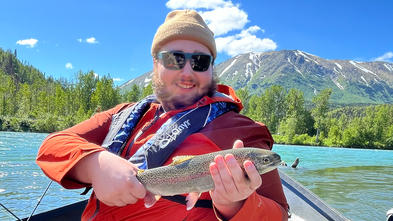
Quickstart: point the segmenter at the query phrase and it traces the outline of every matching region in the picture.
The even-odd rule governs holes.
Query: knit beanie
[[[210,51],[214,59],[217,56],[216,47],[214,36],[214,33],[210,30],[200,15],[196,11],[192,10],[174,10],[168,14],[164,22],[158,29],[154,37],[152,44],[151,52],[153,57],[155,57],[161,47],[169,41],[181,39],[182,40],[190,40],[198,42],[206,46]]]

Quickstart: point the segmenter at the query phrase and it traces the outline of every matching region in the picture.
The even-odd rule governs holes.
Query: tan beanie
[[[176,10],[169,13],[166,18],[164,23],[159,27],[154,37],[152,45],[151,52],[153,57],[157,55],[158,50],[165,44],[170,41],[179,39],[190,40],[198,42],[206,46],[211,52],[213,57],[216,58],[217,53],[216,50],[216,46],[214,38],[214,34],[208,27],[200,15],[196,11],[192,10]]]

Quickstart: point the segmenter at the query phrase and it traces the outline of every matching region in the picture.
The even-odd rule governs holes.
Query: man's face
[[[198,72],[193,70],[190,63],[190,60],[187,60],[185,66],[179,70],[174,70],[168,69],[163,65],[163,61],[159,59],[154,59],[154,72],[153,83],[156,96],[163,106],[166,111],[185,107],[193,104],[208,93],[216,85],[213,83],[212,64],[205,72]],[[179,51],[189,53],[202,53],[211,55],[209,49],[204,45],[194,41],[186,40],[174,40],[163,45],[160,51]]]

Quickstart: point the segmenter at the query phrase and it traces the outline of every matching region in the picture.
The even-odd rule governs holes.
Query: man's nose
[[[191,66],[191,60],[187,59],[184,67],[183,68],[183,73],[186,74],[192,74],[193,72],[193,70]]]

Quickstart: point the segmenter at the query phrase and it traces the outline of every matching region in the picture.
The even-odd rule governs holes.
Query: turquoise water
[[[297,169],[285,167],[280,168],[319,196],[326,202],[350,219],[356,221],[385,220],[385,214],[388,209],[393,207],[393,151],[349,149],[279,145],[275,145],[273,150],[281,155],[282,159],[290,165],[297,156],[301,159]],[[29,216],[41,195],[50,181],[34,162],[40,144],[47,134],[29,133],[0,132],[0,202],[21,218]],[[80,196],[81,190],[66,190],[54,182],[35,213],[37,213],[88,198],[88,196]],[[1,208],[0,208],[0,220],[16,220]]]
[[[376,220],[386,220],[385,216],[387,210],[393,207],[393,151],[383,150],[372,150],[322,147],[275,145],[274,150],[281,155],[283,160],[290,166],[295,158],[300,157],[300,163],[296,169],[288,168],[280,168],[301,183],[346,217],[354,221],[361,220],[367,221]]]
[[[50,181],[43,173],[39,167],[35,164],[35,160],[39,146],[48,134],[31,133],[0,132],[0,202],[4,205],[20,218],[28,217],[32,212],[40,197],[48,185]],[[56,183],[53,183],[37,209],[36,213],[52,209],[61,205],[66,205],[76,201],[87,199],[89,196],[80,196],[81,190],[66,190]],[[0,220],[16,220],[10,215],[0,206]]]

